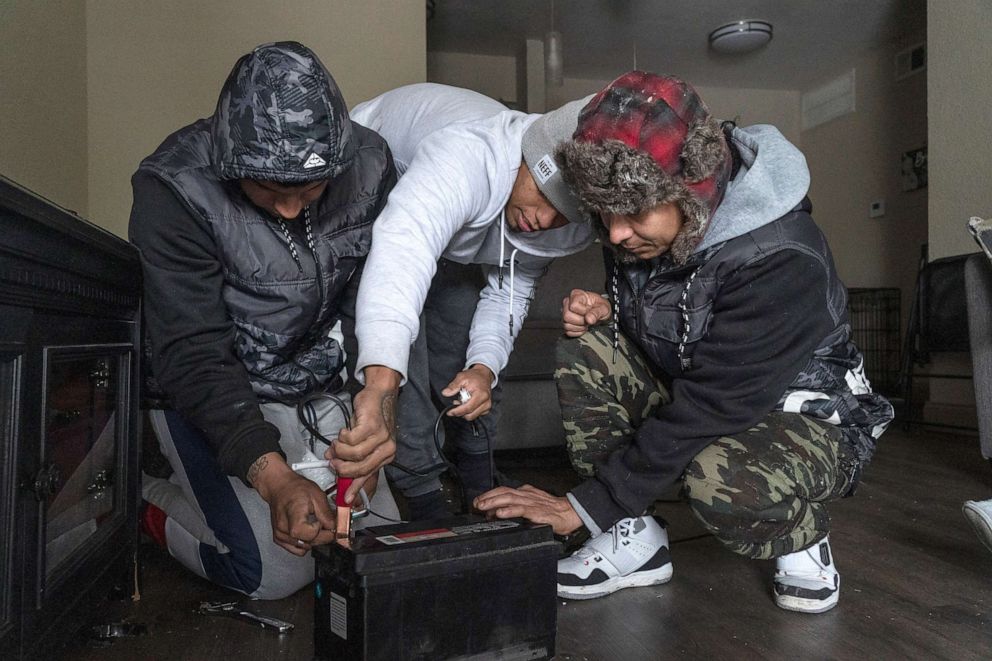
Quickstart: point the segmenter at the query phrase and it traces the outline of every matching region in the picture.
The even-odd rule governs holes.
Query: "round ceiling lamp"
[[[727,54],[740,54],[749,52],[759,49],[767,44],[773,37],[773,26],[769,22],[761,20],[741,20],[718,27],[709,34],[709,44],[714,51]]]

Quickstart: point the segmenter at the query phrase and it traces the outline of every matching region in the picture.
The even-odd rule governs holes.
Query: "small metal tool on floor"
[[[219,615],[243,620],[266,629],[274,630],[281,634],[289,632],[294,628],[293,624],[274,618],[259,615],[243,609],[235,601],[225,602],[201,602],[198,611],[201,615]]]

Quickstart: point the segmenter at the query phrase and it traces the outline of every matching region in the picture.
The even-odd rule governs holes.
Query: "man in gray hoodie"
[[[523,516],[567,534],[585,526],[591,539],[558,566],[558,595],[589,600],[623,588],[661,584],[673,577],[666,529],[648,513],[654,501],[679,480],[695,515],[730,550],[754,559],[777,559],[773,593],[780,608],[821,613],[838,603],[839,579],[829,542],[826,502],[852,494],[893,412],[887,400],[871,391],[859,349],[851,342],[844,285],[838,279],[826,240],[812,220],[808,197],[809,173],[802,154],[771,126],[738,127],[717,122],[692,88],[677,78],[633,71],[615,80],[583,109],[573,139],[556,152],[565,177],[585,208],[597,215],[607,251],[608,295],[575,289],[563,302],[564,339],[559,344],[556,377],[571,460],[585,480],[560,499],[532,487],[494,490],[477,498],[476,506],[499,517]]]
[[[374,227],[372,246],[358,297],[356,332],[359,343],[357,375],[367,386],[355,399],[357,426],[341,434],[337,451],[345,458],[386,462],[391,458],[395,435],[396,462],[387,469],[391,480],[407,497],[412,519],[436,518],[451,512],[440,491],[441,462],[432,439],[437,414],[463,390],[469,399],[448,411],[448,448],[457,448],[457,464],[468,499],[491,487],[487,441],[495,441],[495,413],[490,412],[498,398],[498,382],[541,276],[554,258],[578,252],[593,242],[594,234],[563,181],[553,158],[554,147],[571,136],[581,102],[573,102],[542,116],[511,110],[490,98],[465,89],[428,83],[401,87],[355,107],[351,118],[386,138],[401,177]],[[402,384],[398,402],[398,432],[382,423],[377,404],[395,395]]]

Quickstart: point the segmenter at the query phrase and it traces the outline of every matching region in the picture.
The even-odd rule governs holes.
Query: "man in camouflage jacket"
[[[394,165],[385,142],[375,133],[350,121],[345,103],[331,75],[312,51],[295,42],[261,45],[238,61],[222,89],[215,113],[172,134],[139,167],[133,178],[134,201],[129,228],[131,240],[141,250],[148,363],[163,405],[150,412],[151,424],[172,470],[144,479],[143,527],[185,565],[203,577],[258,598],[281,598],[313,580],[310,546],[332,540],[336,523],[323,488],[334,482],[326,468],[306,478],[292,471],[288,463],[318,458],[343,426],[347,411],[323,394],[336,392],[343,405],[344,354],[335,326],[350,321],[358,277],[371,243],[372,225],[395,181]],[[360,462],[342,463],[339,456],[336,467],[350,476],[365,476],[367,467]],[[320,438],[303,427],[301,416],[320,433]],[[384,485],[377,499],[389,497]]]

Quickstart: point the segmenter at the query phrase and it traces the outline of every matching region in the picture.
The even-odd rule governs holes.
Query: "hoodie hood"
[[[740,169],[728,186],[722,202],[716,210],[702,239],[696,248],[696,252],[745,234],[780,218],[796,207],[805,197],[809,188],[810,176],[804,155],[773,126],[765,125],[733,128],[731,139],[741,157]]]
[[[289,183],[301,183],[334,177],[349,166],[354,154],[351,124],[345,102],[332,76],[310,49],[296,42],[280,42],[259,46],[236,63],[222,89],[212,121],[213,165],[220,179],[244,178]]]

